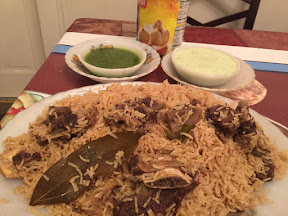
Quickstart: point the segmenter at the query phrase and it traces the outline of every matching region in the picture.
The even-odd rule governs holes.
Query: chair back
[[[188,16],[187,21],[188,24],[198,26],[213,27],[226,23],[234,21],[239,19],[246,18],[243,28],[244,29],[248,29],[252,30],[253,28],[256,17],[260,3],[261,0],[240,0],[242,1],[248,4],[249,4],[249,8],[247,10],[243,11],[233,14],[214,20],[210,21],[206,23],[202,23]]]

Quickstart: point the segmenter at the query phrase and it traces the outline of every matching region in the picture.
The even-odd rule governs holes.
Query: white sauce
[[[174,56],[175,60],[180,64],[194,71],[208,74],[221,75],[229,74],[233,73],[237,70],[238,66],[237,61],[228,55],[219,51],[207,48],[186,48],[188,49],[183,49],[176,52]]]

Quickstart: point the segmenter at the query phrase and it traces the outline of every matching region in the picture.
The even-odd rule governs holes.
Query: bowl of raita
[[[187,47],[183,46],[175,49],[172,54],[172,60],[173,64],[179,75],[189,82],[201,86],[215,86],[223,84],[227,82],[238,73],[240,69],[240,65],[239,60],[235,57],[223,51],[211,48],[194,46],[196,47]]]

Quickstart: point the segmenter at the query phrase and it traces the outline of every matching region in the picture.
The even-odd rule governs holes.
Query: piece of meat
[[[13,156],[12,159],[15,166],[19,166],[24,159],[24,164],[30,162],[34,160],[40,161],[41,160],[41,156],[40,153],[36,152],[32,154],[28,153],[24,151],[20,151],[20,152]]]
[[[145,117],[146,121],[151,120],[156,120],[156,117],[159,110],[163,109],[165,105],[162,103],[158,103],[158,102],[153,100],[149,97],[142,99],[138,99],[137,102],[137,106],[135,106],[135,110],[139,111],[139,112],[147,115]]]
[[[188,183],[182,179],[177,177],[171,177],[167,178],[164,178],[156,181],[151,184],[149,184],[145,183],[146,186],[152,188],[170,189],[173,188],[182,188],[186,187],[189,183]]]
[[[193,183],[191,176],[186,173],[182,170],[181,169],[168,167],[169,168],[163,168],[158,171],[149,173],[144,173],[143,175],[137,176],[138,179],[143,182],[146,186],[150,188],[165,189],[170,189],[183,188],[187,187],[191,184]]]
[[[181,123],[177,124],[176,119],[176,115],[177,111],[175,110],[169,110],[166,114],[167,118],[167,122],[168,122],[171,133],[175,133],[181,130],[181,129],[183,125],[179,124]]]
[[[143,174],[144,173],[154,172],[165,168],[178,168],[184,166],[184,164],[175,159],[169,160],[171,161],[166,160],[162,160],[158,159],[150,160],[148,164],[143,162],[139,156],[134,155],[130,157],[128,161],[128,167],[130,171],[134,176]]]
[[[151,101],[152,101],[151,97],[146,97],[148,98],[144,98],[140,100],[139,101],[139,102],[145,104],[146,106],[150,106]]]
[[[49,144],[49,141],[46,139],[42,139],[40,136],[36,135],[37,143],[41,146],[45,146]]]
[[[264,173],[266,174],[260,173],[256,173],[256,178],[257,178],[263,181],[264,180],[269,178],[269,180],[267,181],[269,181],[273,180],[274,176],[275,166],[273,164],[269,163],[265,164],[264,166],[269,169]]]
[[[200,108],[193,108],[189,106],[184,106],[183,108],[178,110],[176,109],[167,110],[166,117],[171,133],[174,134],[178,132],[182,129],[184,125],[188,126],[190,129],[194,128],[198,122],[202,119],[202,112]],[[192,112],[191,113],[186,121],[186,119],[184,119],[187,114],[188,116],[188,112]],[[180,120],[179,118],[181,118],[181,122]]]
[[[240,125],[237,130],[237,134],[242,135],[248,134],[256,131],[256,126],[254,118],[250,115],[248,105],[249,104],[245,101],[240,101],[238,104],[237,108],[236,106],[236,113],[239,114],[238,117]]]
[[[86,111],[84,115],[85,115],[85,117],[88,121],[87,123],[88,127],[93,127],[96,123],[98,119],[98,110],[96,108],[92,108],[88,111]]]
[[[110,119],[106,118],[105,120],[105,124],[111,127],[112,128],[121,128],[119,127],[124,126],[125,122],[124,120],[120,119],[116,120],[114,119]]]
[[[196,106],[197,104],[201,104],[201,101],[200,101],[196,99],[192,99],[190,102],[191,105]]]
[[[70,107],[57,107],[51,106],[50,105],[49,110],[50,108],[48,118],[44,123],[51,129],[50,134],[53,136],[48,140],[46,136],[43,137],[36,134],[37,142],[40,146],[45,146],[49,144],[51,140],[60,140],[64,142],[65,143],[77,136],[84,133],[86,128],[75,133],[70,132],[66,134],[61,135],[61,132],[66,131],[70,128],[74,127],[77,123],[78,117],[77,115],[72,113],[72,111]],[[97,110],[96,111],[86,112],[83,111],[84,115],[88,121],[87,126],[91,127],[96,123],[97,117],[95,117]]]
[[[221,131],[226,135],[234,135],[239,125],[239,123],[234,119],[235,115],[235,110],[230,107],[228,107],[221,105],[216,105],[211,107],[206,110],[206,118],[211,120],[213,125],[218,129]]]
[[[249,112],[248,103],[247,101],[243,101],[243,100],[239,102],[235,110],[236,110],[236,113],[242,114],[239,117],[239,122],[242,123],[246,121],[251,118],[251,116]]]
[[[184,196],[197,187],[199,183],[195,182],[189,186],[185,188],[177,189],[166,189],[160,190],[152,189],[146,193],[140,194],[130,197],[132,201],[121,202],[113,208],[113,216],[132,216],[144,214],[145,216],[149,215],[147,211],[153,211],[154,215],[161,214],[165,215],[166,211],[170,206],[174,205],[172,210],[174,215],[176,215],[181,202]],[[135,199],[137,200],[138,212],[136,212]],[[147,204],[148,199],[152,199],[148,202]],[[158,200],[156,197],[158,193]]]
[[[184,124],[184,125],[188,125],[192,127],[193,128],[195,127],[198,122],[202,119],[202,112],[200,108],[193,108],[192,111],[193,111],[192,115],[190,115],[188,119]]]
[[[47,124],[51,124],[52,131],[54,131],[58,129],[66,129],[66,125],[67,126],[73,127],[77,123],[77,119],[78,119],[77,115],[72,113],[72,111],[70,107],[56,107],[52,106],[51,105],[50,110],[53,110],[51,114],[49,115]]]
[[[127,164],[129,172],[130,172],[135,176],[143,174],[145,172],[139,167],[138,163],[139,165],[139,157],[135,155],[132,155],[129,159]]]
[[[257,147],[257,146],[253,148],[251,154],[257,157],[262,157],[266,155],[267,154],[271,153],[272,152],[267,149],[262,149],[261,147]]]
[[[256,131],[256,125],[254,120],[248,120],[248,121],[241,123],[237,130],[237,134],[242,135],[248,134],[252,133]]]
[[[206,116],[208,120],[211,120],[213,125],[218,129],[217,134],[217,135],[221,140],[225,140],[225,136],[231,137],[233,136],[244,135],[255,132],[256,130],[256,126],[254,118],[250,115],[247,102],[245,101],[240,101],[237,106],[235,110],[230,107],[221,105],[216,105],[211,107],[206,110]],[[219,133],[219,131],[223,133],[223,134]]]
[[[157,103],[159,102],[153,100],[149,97],[145,98],[137,98],[134,100],[127,100],[122,103],[115,105],[116,109],[120,112],[114,113],[110,116],[105,117],[105,123],[113,129],[120,129],[118,128],[126,129],[127,127],[131,127],[134,129],[141,130],[145,131],[144,126],[145,128],[144,123],[151,121],[156,122],[157,120],[157,114],[159,110],[163,109],[165,105],[162,103]],[[135,111],[139,112],[137,115],[137,112],[135,116]],[[138,115],[139,114],[140,113],[145,115]]]

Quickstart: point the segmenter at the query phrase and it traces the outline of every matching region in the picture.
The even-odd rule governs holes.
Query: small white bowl
[[[191,45],[186,47],[179,47],[174,50],[172,54],[172,61],[175,68],[180,75],[186,80],[197,85],[204,86],[215,86],[223,84],[227,82],[240,71],[240,64],[237,58],[229,54],[222,51],[210,48],[197,46],[192,47]],[[179,52],[189,52],[190,49],[199,48],[204,51],[200,55],[196,54],[191,54],[192,57],[188,59],[189,63],[185,62],[179,62]],[[203,69],[204,63],[211,67],[207,68]],[[194,59],[199,59],[193,63],[194,65],[189,65]],[[223,73],[221,72],[227,69],[227,73]],[[186,55],[185,57],[189,56],[190,54],[185,53]],[[231,66],[228,66],[228,62],[230,62]],[[217,66],[216,62],[220,63]],[[200,65],[196,66],[200,63]]]
[[[146,51],[141,48],[135,45],[125,42],[119,41],[121,42],[114,41],[110,40],[112,41],[99,41],[99,43],[96,42],[92,44],[87,45],[80,49],[77,55],[80,61],[89,71],[98,76],[107,77],[126,77],[130,76],[142,66],[146,59]],[[112,46],[115,48],[119,48],[128,50],[134,53],[139,57],[140,61],[138,64],[131,67],[125,68],[113,68],[113,69],[97,67],[92,65],[88,63],[84,60],[86,55],[90,52],[92,48],[96,48],[103,45],[104,46]]]

